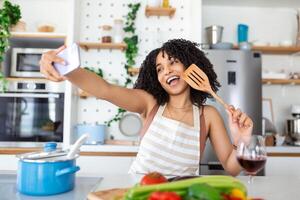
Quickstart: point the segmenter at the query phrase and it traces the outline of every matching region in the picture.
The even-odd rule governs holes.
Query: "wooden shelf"
[[[126,43],[95,43],[97,42],[92,43],[88,42],[81,42],[80,41],[79,46],[82,48],[88,51],[90,49],[119,49],[123,51],[127,48],[127,47]]]
[[[49,81],[48,79],[44,78],[40,77],[42,78],[33,78],[19,77],[8,77],[4,79],[7,79],[5,80],[12,81]]]
[[[263,53],[270,54],[291,54],[295,53],[300,52],[300,47],[293,46],[289,47],[270,46],[255,46],[254,45],[253,50],[262,51]]]
[[[279,84],[285,85],[289,84],[294,85],[299,85],[300,83],[300,79],[262,79],[262,83],[265,84],[276,84],[281,85]]]
[[[80,90],[79,91],[79,97],[84,99],[90,97],[91,97],[93,96],[88,93],[84,91]]]
[[[253,45],[252,50],[256,51],[260,51],[265,54],[293,54],[299,52],[300,52],[300,47],[292,46],[288,47],[274,46],[254,46]],[[234,49],[238,49],[238,46],[234,46]]]
[[[44,38],[61,39],[66,39],[66,34],[58,33],[49,33],[33,32],[11,32],[11,37],[14,38]]]
[[[133,68],[129,68],[128,70],[131,75],[137,75],[139,72],[140,68],[136,68],[132,67]]]
[[[170,18],[174,16],[176,9],[177,8],[168,7],[170,8],[156,7],[152,7],[146,6],[145,13],[145,14],[147,17],[152,16],[169,16]]]

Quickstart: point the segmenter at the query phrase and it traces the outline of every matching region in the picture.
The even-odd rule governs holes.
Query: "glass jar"
[[[147,3],[148,6],[153,7],[160,7],[161,5],[161,0],[148,0]]]
[[[100,28],[102,28],[101,39],[102,43],[111,43],[112,41],[112,27],[109,25],[104,25]]]
[[[117,20],[114,20],[114,41],[115,43],[119,43],[123,42],[124,33],[123,28],[123,20],[119,19],[115,19]]]

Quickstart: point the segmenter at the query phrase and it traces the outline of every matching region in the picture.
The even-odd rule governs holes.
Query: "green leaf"
[[[8,0],[6,0],[3,2],[3,6],[1,10],[0,8],[0,61],[3,61],[3,56],[9,44],[8,41],[10,34],[9,28],[13,25],[17,24],[17,23],[21,18],[21,13],[19,5],[15,5],[11,4]]]

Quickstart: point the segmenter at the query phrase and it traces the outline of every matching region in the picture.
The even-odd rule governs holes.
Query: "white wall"
[[[55,28],[55,32],[60,33],[67,33],[69,13],[73,11],[70,8],[69,4],[71,0],[50,0],[52,1],[46,0],[10,0],[10,2],[20,5],[22,16],[21,20],[26,22],[26,28],[27,32],[37,32],[37,27],[41,24],[47,23],[53,25]]]
[[[237,43],[237,24],[242,23],[249,25],[249,41],[269,42],[274,45],[278,45],[279,41],[291,40],[295,43],[297,26],[296,19],[296,10],[289,8],[270,8],[248,7],[241,7],[219,6],[203,6],[203,30],[203,36],[205,42],[205,27],[212,25],[220,25],[224,27],[223,36],[223,41]]]
[[[249,41],[254,41],[262,43],[269,43],[275,46],[286,40],[291,40],[295,44],[297,26],[296,21],[296,12],[297,8],[279,8],[257,7],[248,7],[212,6],[203,6],[203,27],[202,31],[203,41],[206,41],[205,27],[212,25],[220,25],[224,27],[223,36],[223,41],[228,42],[237,43],[237,24],[242,23],[249,25]],[[275,126],[280,133],[284,132],[285,121],[290,115],[290,106],[293,104],[300,104],[300,86],[293,86],[289,85],[285,86],[279,85],[263,85],[263,98],[272,98],[274,112]],[[262,60],[262,70],[277,71],[285,70],[287,73],[292,72],[300,72],[300,57],[297,55],[293,56],[289,55],[263,55]]]

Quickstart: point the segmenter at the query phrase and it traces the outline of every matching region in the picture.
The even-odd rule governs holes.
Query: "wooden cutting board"
[[[128,188],[113,188],[115,189],[111,189],[99,191],[89,193],[87,197],[88,200],[122,200],[125,195],[125,194],[128,190]]]

